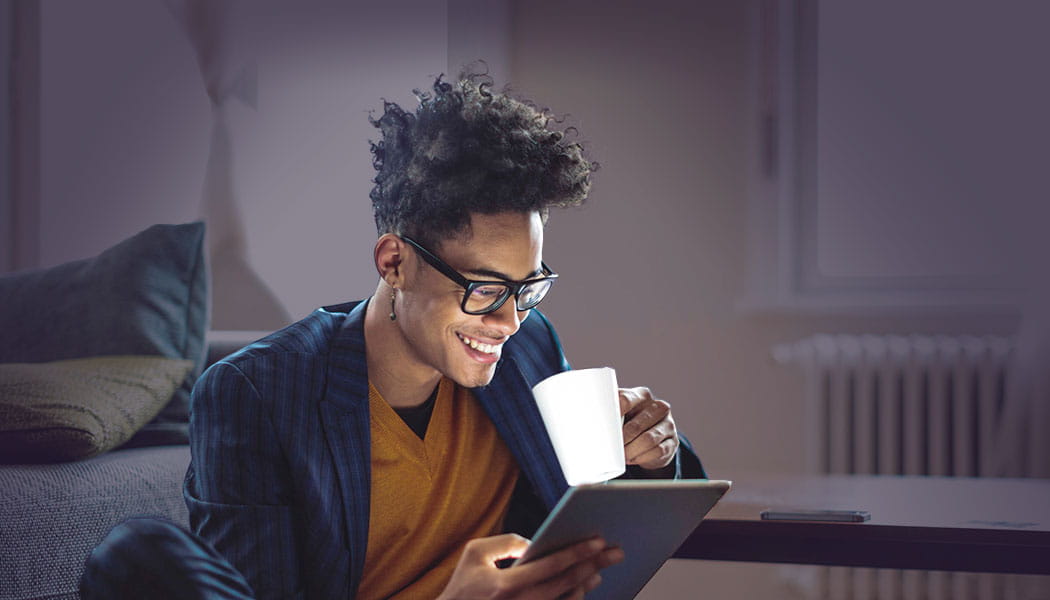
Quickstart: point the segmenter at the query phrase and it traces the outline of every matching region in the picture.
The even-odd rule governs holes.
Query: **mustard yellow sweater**
[[[443,377],[424,439],[420,439],[370,384],[371,434],[372,438],[370,523],[364,573],[357,597],[365,600],[386,598],[430,600],[438,596],[450,578],[466,541],[500,533],[518,474],[518,466],[485,412],[468,390]]]

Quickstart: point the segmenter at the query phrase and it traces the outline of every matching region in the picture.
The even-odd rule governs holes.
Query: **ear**
[[[404,260],[407,250],[407,246],[397,235],[390,233],[385,233],[377,241],[374,248],[374,261],[379,276],[391,287],[402,287],[404,276]]]

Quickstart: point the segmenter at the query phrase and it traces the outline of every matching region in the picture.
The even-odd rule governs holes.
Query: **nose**
[[[529,311],[517,311],[514,297],[510,297],[500,308],[483,316],[483,320],[487,326],[500,330],[501,334],[509,337],[515,333],[520,327],[521,322],[527,317]]]

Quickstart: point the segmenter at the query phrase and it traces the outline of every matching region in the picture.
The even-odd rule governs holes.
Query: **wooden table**
[[[883,568],[1038,574],[1050,574],[1050,480],[867,476],[796,476],[741,474],[733,479],[733,488],[677,551],[675,558],[726,560]],[[871,520],[864,523],[842,523],[762,521],[758,513],[767,508],[859,509],[871,512]]]

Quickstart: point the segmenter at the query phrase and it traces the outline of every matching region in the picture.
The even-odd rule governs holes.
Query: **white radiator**
[[[775,347],[772,354],[778,362],[802,367],[806,382],[806,453],[809,472],[839,474],[887,474],[966,476],[992,475],[996,428],[1004,406],[1007,366],[1012,344],[1010,338],[987,336],[820,335]],[[808,597],[863,600],[948,599],[1013,599],[1011,578],[999,575],[840,568],[821,568],[803,590]]]
[[[945,336],[845,335],[814,335],[795,343],[775,347],[772,354],[780,362],[801,366],[806,372],[807,450],[808,467],[812,472],[831,473],[977,476],[991,474],[994,437],[1004,401],[1005,373],[1012,343],[1007,337]]]

